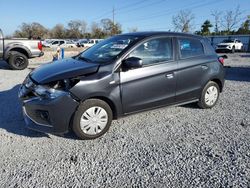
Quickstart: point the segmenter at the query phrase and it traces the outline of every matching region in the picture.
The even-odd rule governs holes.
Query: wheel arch
[[[5,59],[6,58],[7,60],[10,56],[11,52],[17,52],[21,53],[27,57],[28,59],[30,56],[29,52],[25,49],[21,47],[15,47],[8,49],[8,51],[6,53]]]
[[[222,92],[223,86],[223,85],[220,79],[215,78],[210,81],[212,81],[218,84],[220,91],[221,92]]]
[[[117,119],[118,117],[117,108],[114,102],[110,99],[106,97],[102,96],[94,96],[96,97],[91,97],[85,100],[92,99],[98,99],[103,101],[107,103],[110,107],[112,111],[113,115],[113,119]]]

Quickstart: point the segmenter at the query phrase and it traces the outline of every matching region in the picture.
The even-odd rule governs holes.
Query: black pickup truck
[[[0,60],[5,60],[10,66],[13,70],[21,70],[25,69],[28,65],[29,64],[28,59],[32,58],[37,57],[43,56],[42,48],[42,44],[40,40],[17,39],[5,39],[2,31],[0,28]]]

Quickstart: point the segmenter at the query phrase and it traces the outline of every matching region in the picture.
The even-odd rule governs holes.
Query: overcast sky
[[[214,21],[211,15],[211,10],[217,10],[223,12],[227,10],[234,10],[239,5],[242,12],[242,22],[250,12],[250,0],[173,0],[103,0],[39,0],[1,0],[0,5],[1,9],[0,14],[0,27],[6,35],[10,35],[24,22],[30,23],[33,22],[38,22],[50,29],[58,23],[66,25],[70,20],[85,20],[90,26],[92,22],[98,22],[104,18],[108,18],[112,19],[112,10],[114,7],[114,13],[115,21],[119,22],[122,26],[123,32],[127,32],[131,28],[137,28],[141,31],[152,30],[173,30],[172,20],[172,16],[177,14],[181,10],[191,10],[195,16],[195,30],[199,30],[202,23],[207,19]]]

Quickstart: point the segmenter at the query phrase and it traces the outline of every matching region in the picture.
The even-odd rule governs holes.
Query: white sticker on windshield
[[[127,44],[113,44],[115,45],[111,46],[111,48],[118,49],[125,49],[127,46]]]

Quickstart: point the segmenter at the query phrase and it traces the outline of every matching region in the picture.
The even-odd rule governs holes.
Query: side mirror
[[[141,59],[137,57],[130,57],[126,59],[125,59],[123,63],[124,67],[127,69],[133,69],[142,67],[143,64],[142,59]]]

